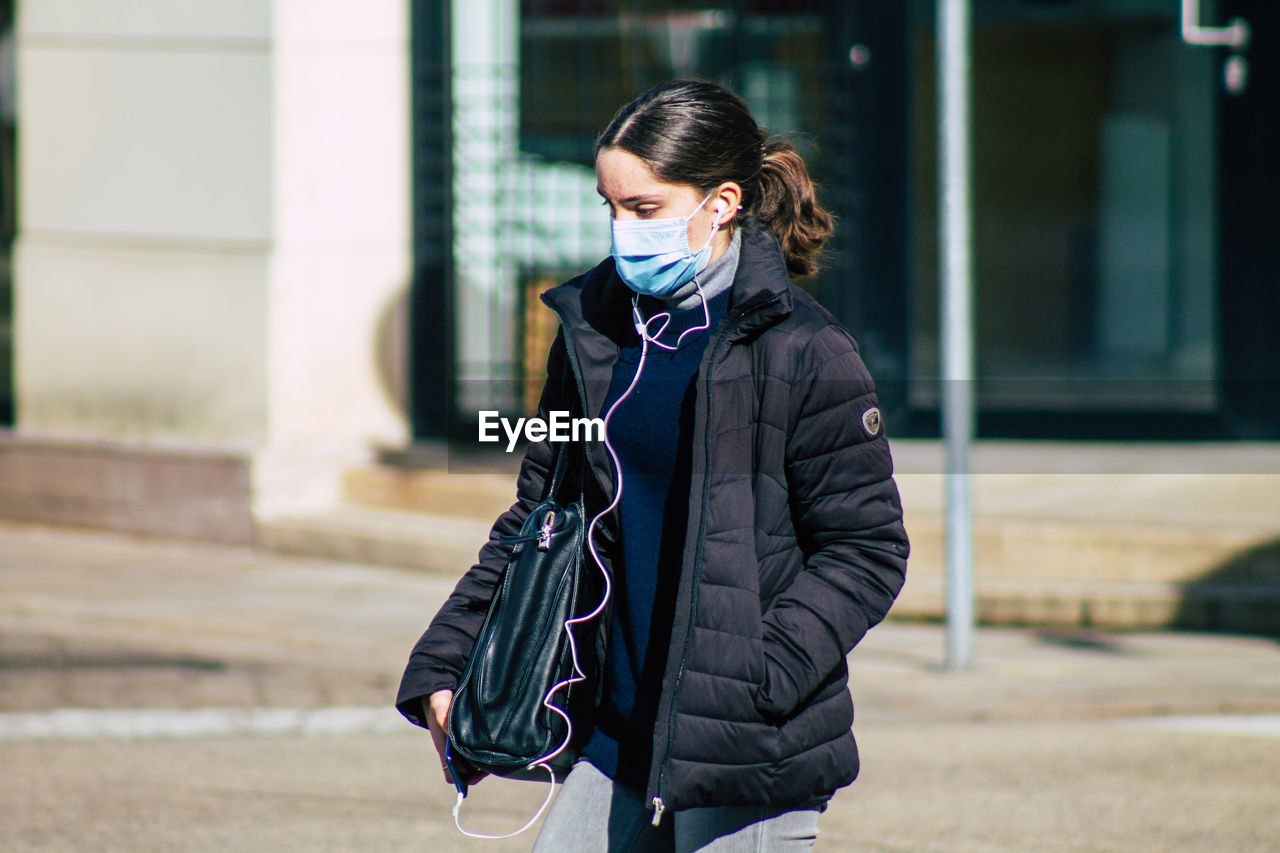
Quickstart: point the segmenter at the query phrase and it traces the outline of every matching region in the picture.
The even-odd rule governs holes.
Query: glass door
[[[980,411],[1127,412],[1201,412],[1217,408],[1218,333],[1217,110],[1221,57],[1181,43],[1177,4],[1168,0],[1095,0],[1091,2],[975,0],[973,61],[975,309]],[[914,21],[912,80],[914,117],[911,194],[910,394],[912,406],[936,406],[939,375],[935,86],[932,3],[917,3]]]
[[[522,289],[526,305],[545,284],[589,268],[608,253],[608,218],[595,191],[593,140],[621,105],[656,84],[679,76],[719,81],[744,96],[760,124],[784,135],[800,150],[819,179],[832,176],[825,199],[843,213],[838,199],[847,182],[840,179],[848,141],[844,111],[833,85],[833,31],[846,13],[833,0],[728,0],[720,4],[647,0],[525,0],[521,3],[519,58],[518,156],[527,166],[521,186],[528,191],[527,203],[513,205],[506,226],[511,265],[528,285]],[[554,317],[544,310],[522,312],[523,374],[540,388],[543,342],[554,329]],[[826,276],[805,284],[816,290],[842,277],[839,260],[831,263]]]

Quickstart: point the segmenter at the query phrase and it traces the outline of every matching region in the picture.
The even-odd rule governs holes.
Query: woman
[[[683,80],[659,85],[622,108],[596,142],[598,190],[613,219],[614,254],[590,271],[542,297],[561,319],[539,408],[608,416],[608,446],[587,445],[583,487],[589,515],[616,503],[593,529],[614,592],[603,625],[602,689],[593,718],[574,722],[588,737],[541,830],[535,850],[631,850],[810,849],[827,799],[858,774],[845,655],[889,609],[903,582],[908,546],[874,389],[851,335],[790,280],[813,273],[833,220],[817,203],[803,160],[788,143],[768,139],[739,97],[711,83]],[[496,538],[514,533],[543,492],[555,447],[540,441],[529,446],[518,480],[518,501],[495,523],[490,540],[414,649],[397,702],[409,720],[429,727],[440,750],[448,705],[508,551]]]

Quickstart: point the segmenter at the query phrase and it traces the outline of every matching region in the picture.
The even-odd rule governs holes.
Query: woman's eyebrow
[[[660,194],[642,194],[631,196],[617,200],[617,204],[623,205],[650,200],[660,200],[664,197]],[[608,201],[607,196],[597,188],[597,194]]]

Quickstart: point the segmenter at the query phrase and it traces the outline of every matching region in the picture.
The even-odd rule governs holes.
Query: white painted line
[[[311,710],[265,708],[243,709],[216,708],[196,709],[61,709],[44,712],[0,714],[0,740],[197,738],[243,735],[331,735],[404,732],[408,723],[391,707],[331,707]]]
[[[1271,714],[1267,715],[1212,715],[1180,716],[1143,718],[1118,721],[1124,724],[1142,728],[1227,734],[1280,738],[1280,715]]]

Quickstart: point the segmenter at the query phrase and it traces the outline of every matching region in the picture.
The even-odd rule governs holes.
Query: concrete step
[[[1280,582],[1208,582],[1189,584],[1154,582],[1128,582],[1097,579],[1070,581],[1055,579],[1022,579],[991,577],[980,574],[975,581],[975,613],[979,624],[1013,627],[1088,628],[1115,631],[1176,628],[1280,636]],[[901,621],[937,622],[945,618],[945,578],[939,573],[922,572],[911,566],[905,588],[892,609],[891,618]]]
[[[1109,521],[1053,520],[979,515],[973,521],[974,566],[983,577],[1036,581],[1194,584],[1226,573],[1236,580],[1247,579],[1247,566],[1239,564],[1242,558],[1258,562],[1280,534],[1254,529],[1180,526],[1169,524],[1114,523]],[[924,510],[909,513],[905,523],[912,542],[912,568],[942,573],[945,563],[943,514]]]
[[[1095,564],[1095,576],[1037,577],[1002,576],[997,570],[1010,568],[984,563],[980,546],[975,589],[977,620],[988,625],[1070,627],[1129,630],[1175,627],[1280,636],[1280,576],[1275,572],[1242,573],[1220,581],[1212,576],[1186,582],[1120,579],[1104,576],[1105,563]],[[343,561],[405,567],[458,577],[470,566],[488,534],[489,523],[472,518],[350,506],[319,513],[265,520],[259,527],[260,545],[281,552]],[[932,622],[944,618],[944,575],[937,563],[912,557],[907,583],[891,615],[896,620]],[[939,537],[923,536],[914,530],[916,548],[940,550]],[[1064,549],[1063,539],[1048,535],[1039,545],[1046,552]],[[1141,554],[1141,542],[1113,542],[1108,546],[1114,554],[1124,547]],[[1000,550],[1000,527],[994,524],[978,540],[991,540]],[[1034,549],[1036,542],[1022,534],[1016,546]],[[1275,553],[1263,559],[1275,567]]]
[[[997,624],[1146,628],[1178,626],[1280,634],[1280,445],[1087,445],[1002,442],[977,446],[971,478],[977,607],[981,621]],[[381,466],[350,471],[345,479],[348,506],[306,517],[267,520],[259,526],[262,544],[290,552],[411,567],[458,574],[471,563],[493,519],[512,502],[518,458],[503,455],[485,463],[421,469]],[[907,587],[895,609],[895,617],[927,620],[943,618],[944,531],[942,456],[937,442],[897,442],[894,447],[912,554]]]
[[[488,469],[402,468],[389,465],[352,469],[343,478],[344,496],[349,503],[358,506],[477,518],[491,522],[514,502],[518,459],[514,459],[506,470],[492,468]]]
[[[470,517],[344,505],[329,510],[294,516],[283,516],[259,520],[258,543],[260,547],[285,553],[359,563],[411,568],[460,576],[474,561],[481,545],[486,541],[491,523]]]

